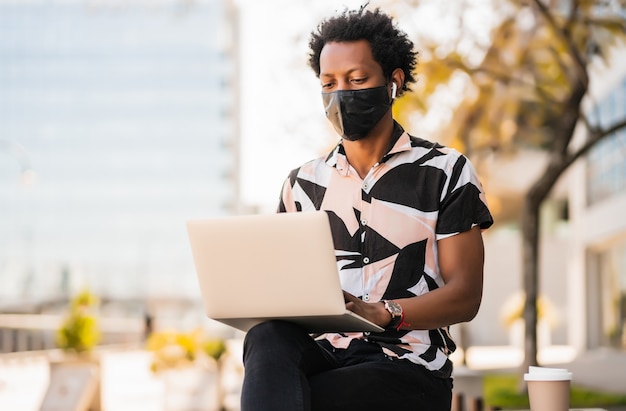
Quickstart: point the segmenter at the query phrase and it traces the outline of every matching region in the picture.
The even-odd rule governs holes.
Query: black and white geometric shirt
[[[493,224],[493,219],[487,207],[485,196],[475,171],[468,159],[455,150],[407,134],[399,124],[395,123],[393,136],[395,143],[381,161],[373,166],[363,180],[348,162],[341,141],[328,156],[311,161],[292,171],[283,186],[278,212],[292,212],[325,210],[329,216],[342,289],[366,301],[374,302],[384,299],[396,299],[422,295],[442,286],[443,280],[439,270],[437,240],[466,231],[477,225],[484,230]],[[377,342],[385,353],[393,358],[404,358],[423,365],[440,377],[450,377],[452,365],[448,357],[456,348],[447,327],[433,330],[387,330],[383,333],[336,333],[323,335],[335,348],[346,348],[353,338],[366,339]]]

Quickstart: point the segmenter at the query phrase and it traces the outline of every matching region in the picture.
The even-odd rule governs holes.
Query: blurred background
[[[133,321],[116,323],[103,332],[103,344],[140,340],[151,330],[204,328],[227,339],[241,336],[204,318],[184,222],[190,218],[274,212],[282,183],[290,170],[327,151],[339,140],[323,115],[318,81],[307,65],[308,36],[320,20],[346,8],[358,9],[364,1],[245,0],[0,0],[0,314],[62,315],[72,297],[86,288],[100,299],[99,316]],[[626,351],[626,46],[626,4],[617,0],[577,1],[406,1],[378,0],[369,3],[394,15],[420,51],[416,87],[393,107],[396,117],[410,134],[457,148],[471,158],[484,184],[496,224],[484,234],[486,248],[485,289],[482,310],[473,322],[453,327],[464,363],[474,368],[520,365],[524,360],[524,294],[537,300],[537,345],[540,362],[566,362],[585,352],[602,349]],[[31,327],[20,333],[27,319],[0,321],[1,353],[54,347],[54,326]]]

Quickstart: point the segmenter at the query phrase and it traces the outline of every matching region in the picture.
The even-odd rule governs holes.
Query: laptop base
[[[288,317],[254,318],[244,318],[216,319],[215,320],[245,332],[254,326],[260,323],[271,320],[278,320],[295,323],[301,325],[308,333],[345,332],[382,332],[384,329],[352,313],[348,312],[342,315],[330,315],[310,316]]]

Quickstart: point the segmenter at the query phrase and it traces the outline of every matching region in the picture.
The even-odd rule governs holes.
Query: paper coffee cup
[[[569,411],[570,384],[573,374],[566,369],[560,368],[537,367],[531,366],[528,373],[524,374],[524,379],[527,383],[530,406],[530,411]]]

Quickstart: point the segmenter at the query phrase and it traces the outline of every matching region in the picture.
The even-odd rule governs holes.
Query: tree
[[[459,99],[444,134],[451,137],[451,143],[479,162],[486,155],[509,153],[521,147],[534,147],[546,150],[548,159],[545,169],[526,193],[521,213],[523,244],[523,286],[526,297],[524,309],[525,335],[525,358],[522,370],[537,363],[537,341],[538,253],[540,218],[540,207],[561,175],[576,161],[602,140],[626,126],[626,117],[609,125],[601,124],[584,111],[583,102],[589,91],[589,66],[596,59],[608,60],[611,48],[620,44],[626,36],[626,1],[608,0],[511,0],[492,4],[499,18],[485,46],[461,47],[460,41],[453,47],[444,48],[439,44],[432,43],[423,48],[419,69],[422,87],[419,92],[400,100],[395,108],[398,118],[415,108],[426,109],[442,87],[461,83],[463,98]],[[586,137],[581,144],[572,144],[576,127],[586,127]]]

